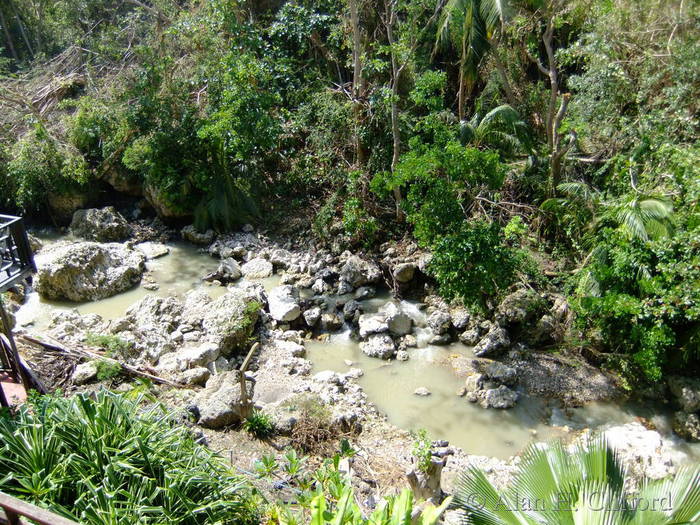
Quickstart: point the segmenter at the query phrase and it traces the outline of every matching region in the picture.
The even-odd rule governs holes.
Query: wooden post
[[[250,416],[252,403],[248,396],[245,375],[247,369],[254,354],[259,347],[259,342],[256,342],[249,351],[238,371],[238,377],[241,390],[241,407],[242,405],[241,415],[243,419],[247,419]]]
[[[20,381],[26,390],[31,386],[31,382],[22,365],[20,357],[13,338],[9,317],[4,307],[4,303],[0,295],[0,320],[2,324],[3,332],[6,337],[13,363],[10,363],[10,366],[16,375],[16,379]]]

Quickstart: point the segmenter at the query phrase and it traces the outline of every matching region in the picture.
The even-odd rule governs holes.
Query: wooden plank
[[[18,524],[27,523],[26,521],[17,519],[14,515],[19,515],[27,518],[41,525],[78,525],[78,523],[19,499],[0,492],[0,507],[5,511],[3,516],[0,515],[0,523]]]

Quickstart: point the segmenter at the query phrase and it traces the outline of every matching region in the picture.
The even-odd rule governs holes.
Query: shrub
[[[603,350],[613,355],[613,365],[624,369],[629,380],[659,381],[666,374],[682,370],[688,373],[700,366],[700,271],[697,265],[697,259],[700,252],[700,237],[696,231],[679,232],[676,236],[651,242],[631,239],[619,232],[607,230],[604,241],[600,242],[593,253],[591,264],[583,270],[577,297],[573,302],[578,314],[578,322],[581,327],[596,334]]]
[[[13,417],[0,419],[0,472],[0,490],[47,508],[68,518],[88,524],[155,523],[222,523],[249,524],[258,523],[257,503],[247,482],[232,472],[225,460],[196,442],[185,428],[174,425],[171,417],[156,406],[143,410],[141,406],[142,398],[131,401],[117,394],[101,391],[91,397],[87,393],[65,398],[44,396],[36,398],[32,406],[25,406]]]
[[[293,428],[290,443],[292,447],[305,453],[318,452],[328,452],[332,440],[340,435],[341,431],[332,424],[331,413],[329,409],[317,395],[309,394],[307,395],[298,395],[285,405],[288,410],[296,412],[297,420]]]
[[[425,429],[420,429],[414,434],[414,439],[412,452],[417,461],[417,469],[423,472],[428,472],[432,463],[432,443]]]
[[[106,381],[112,379],[116,377],[121,373],[122,369],[121,365],[116,361],[112,360],[100,359],[96,361],[97,373],[96,377],[100,381]]]
[[[41,125],[37,125],[14,145],[10,154],[10,160],[7,166],[7,176],[12,179],[15,192],[15,203],[22,211],[43,211],[49,194],[53,193],[62,194],[79,193],[86,190],[90,175],[86,162],[80,154],[56,142]]]
[[[126,358],[133,349],[133,344],[124,340],[117,335],[88,333],[86,336],[86,343],[90,345],[100,347],[106,349],[108,357],[117,357]]]
[[[462,298],[464,302],[483,309],[488,302],[497,296],[500,291],[512,284],[522,261],[521,254],[506,244],[500,226],[496,223],[487,223],[478,221],[463,225],[459,231],[445,236],[434,242],[432,249],[433,255],[428,268],[430,273],[438,282],[441,294],[448,298]]]
[[[243,429],[260,439],[264,439],[271,436],[275,430],[273,421],[269,415],[259,410],[254,410],[250,416],[243,422]]]

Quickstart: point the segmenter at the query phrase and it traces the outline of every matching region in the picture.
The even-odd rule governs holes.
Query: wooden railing
[[[19,217],[0,215],[0,292],[6,290],[17,282],[27,277],[36,269],[23,220]]]
[[[45,525],[78,525],[78,523],[65,518],[34,505],[0,492],[0,525],[28,525],[32,524]]]

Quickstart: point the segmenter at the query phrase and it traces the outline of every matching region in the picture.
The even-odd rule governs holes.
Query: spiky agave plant
[[[638,525],[691,524],[700,520],[700,467],[682,469],[673,477],[657,481],[642,480],[635,494],[625,493],[629,488],[626,471],[615,451],[609,447],[603,438],[580,444],[572,452],[559,442],[548,445],[532,445],[525,453],[512,483],[506,491],[497,491],[478,468],[472,468],[462,474],[458,481],[454,506],[464,511],[464,523],[478,525],[525,524]]]
[[[131,400],[103,390],[93,398],[83,394],[64,399],[44,396],[14,416],[0,418],[0,490],[52,510],[64,516],[87,524],[162,523],[184,524],[213,523],[250,524],[258,522],[255,499],[246,480],[232,472],[225,460],[196,442],[187,429],[173,424],[172,418],[159,407],[143,409],[142,398]]]

